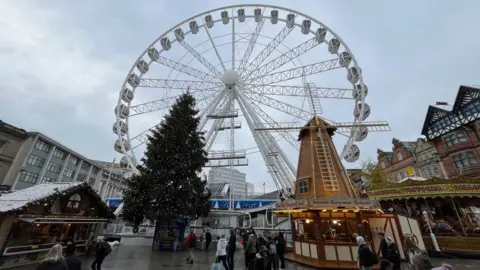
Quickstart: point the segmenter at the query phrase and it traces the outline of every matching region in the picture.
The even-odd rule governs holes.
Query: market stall
[[[105,222],[114,217],[113,213],[89,185],[85,183],[64,183],[62,184],[42,184],[1,196],[0,201],[0,243],[2,247],[0,262],[1,269],[32,263],[42,259],[50,248],[56,244],[65,245],[68,241],[75,242],[79,253],[85,252],[97,235]]]

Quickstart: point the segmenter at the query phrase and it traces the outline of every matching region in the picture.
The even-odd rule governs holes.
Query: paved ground
[[[102,266],[102,270],[129,270],[134,269],[138,270],[163,269],[176,269],[209,270],[211,264],[215,259],[215,251],[203,252],[199,251],[195,252],[195,263],[191,265],[186,264],[184,260],[186,253],[182,252],[175,253],[173,252],[165,252],[151,251],[150,247],[143,247],[121,246],[117,249],[113,250],[111,254],[107,257]],[[434,259],[434,266],[439,266],[444,262],[451,264],[455,270],[467,270],[480,269],[480,261],[470,260]],[[243,252],[237,252],[235,260],[235,270],[245,270]],[[311,268],[287,262],[287,269],[292,270],[310,270]],[[90,264],[94,258],[82,257],[83,269],[90,269]],[[17,270],[31,270],[35,269],[35,265],[15,268]],[[403,269],[409,269],[407,265],[403,265]]]

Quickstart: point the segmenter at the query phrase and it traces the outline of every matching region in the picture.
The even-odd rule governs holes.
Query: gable
[[[463,106],[467,104],[473,100],[476,99],[480,98],[480,87],[465,86],[461,85],[458,92],[453,107],[453,111],[457,111],[458,110]]]
[[[446,110],[430,105],[428,108],[421,134],[427,136],[427,132],[430,125],[434,122],[447,115],[451,111]]]

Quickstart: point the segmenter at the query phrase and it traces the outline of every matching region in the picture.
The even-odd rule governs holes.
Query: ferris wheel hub
[[[221,80],[225,85],[229,86],[237,84],[239,80],[239,75],[237,71],[233,70],[226,70],[221,76]]]

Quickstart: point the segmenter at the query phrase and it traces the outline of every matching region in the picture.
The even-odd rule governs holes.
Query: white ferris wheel
[[[209,153],[209,167],[248,165],[247,150],[237,150],[239,138],[251,141],[257,148],[277,189],[293,188],[296,173],[295,158],[286,152],[296,152],[298,156],[299,143],[293,129],[308,122],[315,114],[336,128],[340,138],[335,144],[342,150],[339,156],[349,163],[359,160],[360,152],[357,143],[365,139],[370,131],[386,131],[390,129],[385,121],[365,122],[370,114],[370,107],[365,101],[368,91],[362,77],[362,71],[353,54],[342,39],[328,27],[314,18],[294,10],[277,6],[248,4],[223,7],[204,12],[187,19],[169,29],[149,45],[136,60],[123,83],[115,111],[117,120],[112,129],[118,136],[114,149],[122,154],[121,165],[135,169],[137,158],[142,156],[149,131],[155,127],[174,102],[176,98],[188,89],[196,98],[201,120],[200,129],[205,131],[206,149]],[[224,137],[225,143],[215,144]],[[278,130],[275,135],[267,130]]]

